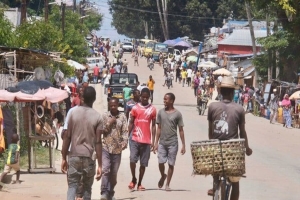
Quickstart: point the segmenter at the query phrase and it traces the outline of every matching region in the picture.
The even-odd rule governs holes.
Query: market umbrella
[[[220,68],[222,69],[219,69],[213,72],[213,75],[219,75],[230,76],[231,74],[231,72],[224,68]]]
[[[289,98],[291,100],[300,99],[300,91],[297,91],[293,93]]]
[[[75,61],[71,60],[67,60],[67,62],[69,66],[73,67],[78,70],[83,70],[87,68],[83,65]]]
[[[193,62],[197,62],[197,56],[189,56],[188,58],[187,56],[187,61]]]
[[[28,94],[21,92],[22,91],[11,93],[13,92],[9,92],[6,90],[0,90],[0,102],[10,102],[14,101],[19,102],[29,102],[40,101],[44,100],[48,101],[52,103],[56,103],[65,99],[69,96],[68,95],[67,91],[58,89],[56,88],[51,87],[47,89],[40,89],[34,94]]]
[[[164,42],[163,43],[168,45],[169,46],[174,46],[176,43],[176,41],[172,40],[167,40]]]
[[[44,90],[44,92],[45,100],[48,101],[52,103],[56,103],[61,101],[67,98],[68,98],[68,92],[65,90],[58,89],[53,87],[51,87],[49,88]]]
[[[207,68],[213,68],[218,67],[218,65],[210,61],[205,61],[207,62],[200,62],[198,66],[198,67]]]
[[[193,46],[189,43],[185,41],[181,41],[177,42],[174,46],[188,47],[187,48],[192,47]]]

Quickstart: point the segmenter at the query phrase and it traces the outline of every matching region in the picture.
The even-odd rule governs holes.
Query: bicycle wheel
[[[221,180],[217,183],[219,184],[215,184],[214,182],[214,191],[213,200],[229,200],[226,197],[226,180]]]
[[[206,107],[206,102],[203,102],[202,105],[202,115],[204,115]]]

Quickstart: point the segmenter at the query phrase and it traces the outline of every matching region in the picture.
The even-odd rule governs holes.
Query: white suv
[[[132,52],[133,48],[133,44],[130,42],[125,42],[125,44],[124,42],[122,46],[123,52]]]

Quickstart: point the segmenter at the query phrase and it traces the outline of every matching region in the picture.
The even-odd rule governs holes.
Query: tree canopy
[[[99,30],[101,25],[102,15],[93,10],[89,10],[86,14],[88,17],[81,20],[79,14],[70,9],[66,9],[65,22],[65,34],[63,35],[61,27],[62,26],[61,17],[60,6],[52,5],[49,15],[49,19],[47,23],[45,23],[44,19],[40,20],[35,20],[23,23],[19,26],[14,28],[12,24],[4,17],[4,12],[0,11],[0,45],[45,50],[45,51],[62,52],[62,57],[66,59],[72,59],[81,62],[85,62],[85,57],[87,57],[89,53],[85,36],[93,30]],[[18,1],[9,1],[9,6],[18,6]],[[31,0],[31,4],[38,1]]]
[[[222,26],[223,19],[227,19],[233,10],[233,15],[234,19],[246,19],[246,16],[242,2],[238,0],[173,0],[171,1],[167,1],[168,12],[168,16],[169,38],[176,38],[180,36],[188,36],[191,38],[201,40],[210,27],[215,26]],[[109,0],[110,10],[113,17],[112,25],[116,28],[119,34],[123,34],[131,38],[144,38],[147,32],[145,26],[146,21],[148,25],[149,37],[151,33],[157,39],[164,40],[163,34],[156,1],[152,0]]]

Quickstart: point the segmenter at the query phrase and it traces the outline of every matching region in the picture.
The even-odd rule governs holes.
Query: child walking
[[[5,165],[4,170],[5,171],[1,174],[0,181],[0,190],[2,189],[4,185],[2,182],[3,178],[9,173],[10,173],[11,169],[15,170],[16,172],[16,181],[12,183],[20,183],[20,179],[19,181],[20,175],[20,167],[19,162],[20,150],[20,146],[17,144],[19,140],[19,138],[18,134],[14,133],[12,136],[12,143],[9,145],[8,150],[8,154]]]

